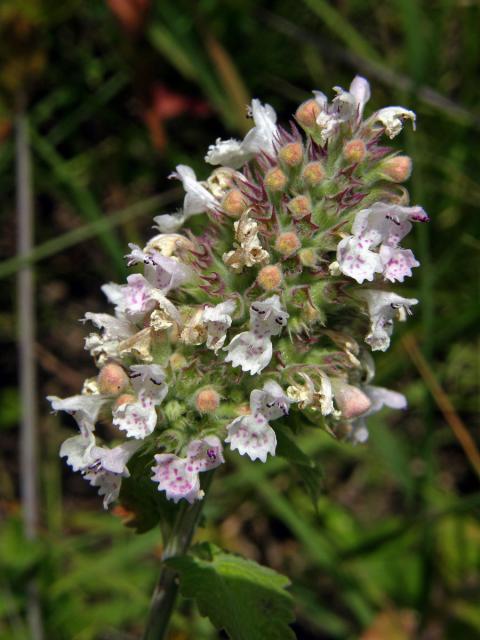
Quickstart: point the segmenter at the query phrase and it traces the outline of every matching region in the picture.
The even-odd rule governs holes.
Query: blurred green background
[[[292,578],[298,621],[294,628],[299,639],[430,640],[480,638],[480,496],[478,492],[479,378],[478,322],[479,318],[479,140],[480,6],[476,0],[394,0],[382,3],[365,0],[241,0],[113,0],[81,1],[1,0],[0,9],[0,191],[2,195],[0,353],[2,384],[0,407],[0,639],[25,640],[31,636],[27,622],[27,586],[35,576],[41,605],[45,638],[55,640],[132,640],[140,638],[162,548],[157,529],[139,536],[122,524],[125,512],[104,513],[96,493],[58,458],[59,444],[74,431],[68,416],[51,416],[45,395],[73,395],[96,370],[83,348],[84,327],[77,321],[87,311],[107,311],[99,285],[125,276],[123,256],[128,242],[141,242],[151,234],[152,215],[174,210],[181,202],[180,192],[166,178],[178,162],[192,165],[202,179],[209,173],[202,160],[207,147],[218,136],[241,136],[249,126],[244,105],[254,96],[273,105],[284,123],[313,88],[329,92],[334,84],[346,87],[357,72],[371,80],[373,97],[367,111],[397,103],[417,111],[418,132],[406,131],[393,142],[413,157],[412,203],[422,204],[431,216],[431,224],[418,227],[410,245],[423,265],[401,291],[422,301],[406,325],[397,327],[391,351],[377,356],[378,383],[405,392],[411,405],[407,414],[383,413],[372,420],[371,444],[363,448],[337,443],[324,433],[305,435],[300,444],[323,468],[322,494],[315,509],[298,478],[277,458],[262,466],[231,455],[228,470],[214,485],[200,537],[271,566]],[[29,126],[34,180],[36,296],[41,518],[37,540],[24,538],[19,494],[24,479],[18,463],[20,403],[18,388],[16,291],[15,144],[15,114],[23,101]],[[174,617],[171,640],[222,638],[188,601],[182,601]]]

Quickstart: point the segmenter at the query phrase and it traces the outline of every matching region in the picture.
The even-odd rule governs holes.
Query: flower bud
[[[314,267],[317,263],[317,256],[315,250],[311,248],[305,248],[300,250],[299,255],[300,261],[303,266],[308,267]]]
[[[275,245],[275,249],[285,257],[291,256],[293,254],[301,247],[301,243],[296,233],[292,232],[284,232],[279,235],[276,240]]]
[[[103,367],[98,375],[98,386],[101,394],[118,394],[125,390],[129,385],[129,379],[124,369],[119,365],[115,363],[108,363]]]
[[[296,119],[299,124],[306,129],[311,129],[316,126],[316,122],[317,118],[321,111],[320,105],[318,103],[315,99],[309,99],[300,105],[297,110],[295,116]]]
[[[358,163],[362,162],[365,158],[367,153],[366,145],[362,140],[358,139],[354,139],[345,144],[343,151],[344,158],[350,163]]]
[[[387,159],[380,164],[379,169],[385,178],[392,180],[394,182],[400,183],[405,181],[410,177],[412,169],[412,161],[410,157],[400,155],[395,157]]]
[[[346,419],[350,419],[358,417],[367,411],[371,405],[371,401],[361,390],[354,386],[347,384],[340,380],[332,381],[332,385],[336,403],[342,415]]]
[[[303,160],[303,145],[299,142],[294,142],[286,145],[282,147],[279,151],[278,155],[280,160],[288,167],[292,168],[300,165]]]
[[[308,214],[311,213],[311,203],[309,197],[302,195],[298,195],[289,201],[287,207],[292,215],[295,219],[299,219]]]
[[[114,403],[115,408],[117,408],[125,404],[131,404],[136,402],[136,397],[131,394],[123,394],[116,398],[116,399]]]
[[[257,278],[258,283],[264,290],[268,291],[276,289],[281,283],[283,279],[282,272],[280,267],[276,265],[270,265],[262,268],[259,272]]]
[[[222,201],[222,208],[225,213],[229,216],[233,218],[239,218],[246,209],[247,205],[245,197],[238,188],[234,188],[226,193]]]
[[[323,165],[320,161],[315,161],[307,164],[304,168],[302,172],[302,176],[307,186],[311,187],[315,187],[319,185],[324,179],[326,174]]]
[[[179,370],[187,366],[187,362],[186,358],[182,354],[178,352],[174,352],[170,357],[169,359],[169,363],[172,369],[175,370]]]
[[[278,167],[274,167],[268,171],[265,177],[264,182],[265,187],[268,191],[276,193],[283,191],[287,185],[288,179],[284,172]]]
[[[215,412],[218,407],[220,403],[220,397],[216,390],[211,387],[206,387],[199,391],[197,395],[195,400],[195,404],[197,409],[200,413],[211,413]]]

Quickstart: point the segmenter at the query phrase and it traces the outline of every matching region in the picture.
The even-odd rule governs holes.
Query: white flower
[[[186,165],[178,165],[175,172],[170,175],[181,180],[184,189],[186,193],[183,205],[183,212],[187,217],[213,209],[218,208],[218,201],[209,190],[196,179],[196,175],[192,168]]]
[[[340,87],[334,87],[334,90],[337,94],[329,106],[327,96],[321,92],[314,90],[315,99],[321,110],[317,118],[316,122],[321,131],[320,136],[320,141],[323,147],[338,131],[340,126],[345,123],[350,123],[353,128],[357,127],[362,119],[363,111],[366,103],[370,97],[370,87],[368,82],[364,77],[357,76],[353,79],[348,92]]]
[[[366,418],[380,411],[384,406],[395,409],[405,409],[407,406],[407,400],[403,394],[384,388],[371,385],[365,385],[362,390],[370,400],[370,407],[363,415],[352,422],[352,432],[349,438],[355,443],[363,443],[367,441],[369,436],[368,426],[367,428]]]
[[[341,240],[337,248],[337,259],[341,272],[354,279],[360,284],[365,280],[372,281],[376,273],[382,273],[385,280],[404,282],[404,278],[411,275],[411,268],[420,265],[411,251],[399,248],[398,244],[410,230],[412,226],[411,221],[428,221],[428,217],[423,208],[417,206],[411,207],[382,203],[376,203],[369,207],[358,212],[352,225],[352,235]],[[378,253],[372,250],[379,247]]]
[[[87,467],[95,461],[95,456],[93,452],[95,445],[95,438],[92,432],[88,430],[88,432],[67,439],[61,444],[59,455],[67,458],[67,464],[72,467],[73,471],[78,471]]]
[[[125,402],[115,407],[112,412],[113,424],[121,430],[126,432],[127,437],[132,437],[138,439],[142,439],[151,434],[156,427],[157,419],[156,405],[145,393],[141,392],[135,402]]]
[[[376,273],[382,273],[383,267],[379,254],[374,252],[370,251],[364,240],[355,236],[350,236],[340,241],[337,248],[337,261],[342,273],[354,279],[359,283],[363,283],[364,280],[372,281]]]
[[[74,471],[81,471],[83,476],[93,485],[100,488],[99,494],[104,496],[103,507],[107,508],[109,504],[117,498],[120,489],[122,477],[128,477],[129,473],[126,466],[129,460],[141,443],[127,442],[112,448],[96,446],[95,438],[92,432],[67,439],[60,448],[60,457],[67,457],[67,462]]]
[[[232,322],[231,314],[234,312],[236,305],[234,301],[229,300],[212,307],[207,307],[203,310],[202,319],[206,326],[207,330],[207,335],[206,346],[216,353],[223,347],[226,337],[226,333]]]
[[[146,314],[152,312],[157,306],[164,311],[171,320],[181,324],[181,318],[179,313],[172,302],[168,300],[162,291],[140,274],[133,274],[127,277],[127,285],[121,285],[110,283],[102,286],[102,290],[108,298],[115,306],[115,311],[118,316],[127,318],[132,322],[140,322]],[[160,270],[151,275],[152,279],[158,276],[160,284],[166,285],[166,291],[171,284],[177,286],[179,281],[173,273]],[[176,266],[180,264],[172,261]],[[161,257],[165,260],[171,259]],[[155,270],[155,267],[150,267]]]
[[[84,474],[84,478],[93,486],[99,488],[98,493],[100,496],[104,496],[103,505],[104,509],[108,509],[109,505],[117,499],[119,495],[121,486],[122,476],[102,471],[90,471],[85,473]]]
[[[403,282],[405,277],[411,277],[412,273],[411,269],[421,264],[416,260],[412,251],[384,245],[380,247],[379,254],[382,265],[382,269],[384,278],[392,282]]]
[[[274,381],[267,381],[262,390],[252,390],[250,397],[250,407],[253,414],[261,413],[267,420],[277,419],[288,414],[291,401],[279,384]]]
[[[407,409],[407,401],[404,395],[398,392],[381,387],[370,385],[364,385],[363,390],[369,398],[371,402],[371,406],[364,416],[368,416],[378,412],[382,408],[385,406],[394,409]]]
[[[353,96],[355,104],[355,115],[358,123],[362,119],[364,108],[371,96],[371,92],[369,82],[361,76],[356,75],[349,87],[349,93]]]
[[[118,356],[118,348],[120,343],[134,335],[136,329],[129,319],[122,316],[118,317],[108,314],[87,312],[81,322],[91,321],[98,328],[102,330],[102,334],[91,332],[85,339],[85,348],[96,360],[99,365],[103,365],[109,358],[114,358]]]
[[[279,335],[287,324],[289,314],[281,307],[279,295],[274,295],[263,301],[258,301],[252,304],[250,308],[250,324],[254,334],[258,337]]]
[[[259,100],[255,99],[251,102],[250,113],[254,122],[254,126],[246,135],[243,141],[233,139],[225,140],[217,139],[216,143],[210,146],[204,160],[213,165],[222,165],[237,169],[250,160],[256,155],[263,152],[271,156],[275,155],[275,144],[278,133],[276,122],[276,114],[273,108],[268,104],[262,105]]]
[[[233,338],[227,347],[224,348],[229,352],[224,362],[231,362],[232,366],[236,367],[240,366],[244,372],[248,372],[252,375],[259,373],[268,365],[271,359],[273,351],[272,343],[269,337],[258,338],[251,332],[247,331],[239,334]]]
[[[146,365],[134,365],[130,367],[130,377],[133,387],[138,393],[143,392],[147,394],[154,402],[160,404],[168,393],[168,386],[165,381],[166,375],[162,366],[158,364],[150,364]]]
[[[233,367],[241,366],[243,371],[255,375],[264,369],[270,362],[273,351],[271,337],[279,334],[286,325],[289,314],[281,308],[279,296],[275,295],[264,301],[253,303],[250,308],[250,331],[241,333],[234,337],[228,346],[224,348],[228,353],[225,362],[231,362]]]
[[[139,447],[141,443],[133,442],[126,442],[118,446],[112,448],[102,447],[94,447],[93,451],[96,459],[88,468],[83,471],[84,478],[88,480],[92,486],[99,487],[99,495],[104,496],[103,505],[106,510],[110,503],[117,499],[120,491],[122,478],[130,476],[127,466],[128,461]]]
[[[127,255],[129,265],[140,263],[145,265],[144,270],[145,276],[150,285],[159,290],[165,294],[172,289],[178,288],[192,277],[192,269],[175,258],[163,255],[159,250],[151,248],[144,250],[134,244],[128,244],[132,251]]]
[[[135,365],[130,367],[130,379],[137,397],[135,402],[125,402],[115,407],[112,412],[113,424],[121,430],[125,431],[127,436],[138,439],[142,439],[152,433],[157,423],[157,415],[156,406],[160,404],[168,393],[168,386],[165,381],[165,373],[162,367],[156,364],[149,365]]]
[[[248,455],[252,461],[258,459],[265,463],[269,453],[274,457],[277,443],[275,431],[269,425],[267,420],[262,414],[258,413],[257,415],[252,415],[242,416],[232,421],[227,427],[228,435],[225,441],[230,444],[232,450],[238,450],[240,455]]]
[[[176,231],[181,228],[188,217],[182,210],[172,214],[162,214],[153,218],[156,224],[156,228],[162,233],[172,233]]]
[[[297,383],[287,388],[287,394],[291,402],[297,403],[299,408],[303,410],[308,407],[316,410],[320,410],[323,416],[332,415],[337,416],[338,412],[335,410],[333,402],[333,391],[331,382],[328,376],[322,370],[317,370],[320,377],[320,388],[316,388],[313,381],[310,376],[303,372],[299,372],[299,376],[304,380],[304,385]]]
[[[361,121],[365,105],[371,97],[369,82],[364,78],[360,76],[355,76],[349,88],[349,91],[346,91],[340,87],[334,87],[334,91],[338,94],[332,101],[339,122],[347,122],[352,121],[355,125]]]
[[[401,131],[406,120],[411,120],[414,131],[415,127],[416,116],[414,112],[398,106],[392,106],[381,109],[371,116],[370,120],[374,123],[379,122],[383,126],[388,137],[391,139],[395,138]]]
[[[369,207],[358,212],[352,225],[352,232],[355,236],[364,238],[370,246],[376,245],[382,242],[391,246],[397,246],[400,241],[408,234],[412,227],[411,221],[427,222],[429,220],[428,216],[422,207],[418,206],[409,207],[386,203],[378,202]]]
[[[65,411],[74,417],[82,434],[86,437],[90,432],[94,430],[98,415],[102,407],[108,400],[108,396],[100,394],[89,394],[87,395],[76,395],[62,399],[55,396],[48,396],[47,399],[51,404],[54,411]]]
[[[220,204],[214,196],[202,183],[197,180],[196,175],[192,168],[186,165],[178,165],[170,177],[176,178],[180,180],[186,193],[183,204],[183,210],[174,214],[164,214],[154,218],[158,229],[163,233],[172,233],[178,230],[184,223],[189,218],[193,215],[220,208]]]
[[[181,458],[173,454],[155,454],[155,466],[151,469],[154,473],[152,480],[158,483],[158,491],[165,491],[167,499],[172,500],[176,503],[185,498],[190,504],[204,496],[200,488],[199,473],[213,469],[224,462],[221,444],[217,436],[209,436],[199,440],[195,440],[190,443],[187,449],[187,454],[185,458]]]
[[[241,455],[247,455],[253,460],[259,459],[265,463],[269,452],[274,457],[276,448],[276,433],[270,426],[268,421],[282,417],[288,414],[291,401],[280,386],[275,381],[267,381],[262,390],[253,390],[250,395],[250,406],[251,414],[238,417],[227,426],[228,435],[225,441],[229,443],[232,450],[238,450]]]
[[[411,307],[419,302],[417,299],[406,299],[394,293],[377,290],[367,290],[358,292],[359,296],[366,300],[371,324],[370,331],[365,340],[371,347],[373,351],[379,350],[386,351],[390,344],[390,337],[393,331],[393,322],[394,318],[404,321],[409,313],[411,315]]]
[[[146,313],[152,311],[156,305],[156,301],[153,296],[153,288],[143,275],[139,274],[133,274],[127,277],[127,285],[121,285],[110,283],[102,286],[102,291],[106,294],[108,298],[115,306],[116,314],[124,315],[135,322],[141,320]]]
[[[97,466],[101,466],[103,470],[114,474],[123,475],[124,477],[128,477],[128,470],[126,466],[133,454],[138,450],[142,443],[129,441],[112,448],[106,447],[93,447],[93,454],[97,461]]]

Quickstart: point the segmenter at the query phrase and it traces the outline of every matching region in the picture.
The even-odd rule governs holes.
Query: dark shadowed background
[[[72,396],[96,369],[82,346],[86,330],[78,321],[86,311],[107,311],[99,285],[124,278],[126,245],[149,238],[153,215],[174,210],[181,202],[180,191],[167,177],[178,162],[191,165],[202,179],[209,174],[202,157],[215,137],[242,136],[250,126],[244,107],[253,96],[271,104],[285,122],[313,89],[347,88],[356,72],[368,77],[373,88],[369,110],[397,103],[417,111],[417,133],[408,127],[393,143],[413,157],[415,170],[409,184],[413,204],[422,204],[432,217],[429,225],[418,226],[410,245],[422,264],[401,293],[421,300],[408,324],[397,327],[390,352],[377,355],[378,383],[405,392],[410,405],[407,413],[382,412],[374,421],[368,447],[339,444],[324,433],[311,434],[300,443],[323,469],[323,488],[316,512],[303,487],[278,458],[260,466],[231,455],[230,471],[217,482],[206,509],[206,528],[198,536],[267,564],[292,578],[297,607],[296,633],[299,639],[430,640],[480,638],[480,496],[478,492],[479,376],[478,326],[479,316],[479,137],[480,8],[476,0],[333,0],[264,0],[113,0],[81,1],[3,0],[0,4],[0,109],[1,277],[0,514],[0,639],[29,640],[39,604],[45,637],[54,640],[132,640],[140,638],[162,546],[157,529],[139,536],[122,524],[123,510],[104,513],[95,491],[58,458],[59,444],[75,430],[67,415],[51,416],[45,395]],[[36,284],[21,308],[34,300],[33,310],[22,317],[19,313],[17,235],[28,241],[29,226],[20,226],[15,193],[28,194],[28,174],[21,170],[31,158],[34,216],[32,253],[26,248]],[[20,369],[28,366],[28,335],[36,319],[34,345],[37,379],[24,383],[31,396],[22,402],[32,420],[38,408],[39,466],[20,460]],[[182,602],[174,618],[171,640],[206,640],[220,637],[187,600]],[[40,501],[30,500],[26,534],[20,499],[38,479]],[[19,333],[26,343],[27,357],[18,364]]]

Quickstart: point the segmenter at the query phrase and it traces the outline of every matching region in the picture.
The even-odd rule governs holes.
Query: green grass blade
[[[54,176],[60,184],[66,188],[76,208],[87,220],[94,221],[101,219],[105,216],[91,192],[80,185],[75,177],[68,168],[67,164],[45,137],[42,136],[31,126],[31,136],[33,149],[52,170]],[[99,230],[98,235],[104,248],[112,260],[119,275],[125,275],[125,265],[123,257],[124,250],[117,236]]]
[[[14,274],[25,265],[35,263],[91,238],[104,234],[136,217],[154,213],[160,208],[173,202],[178,199],[181,193],[180,189],[172,189],[161,195],[154,196],[90,223],[54,238],[36,247],[32,252],[21,257],[15,257],[0,263],[0,279],[5,278]]]
[[[331,3],[324,0],[304,0],[304,3],[309,7],[312,12],[316,14],[337,37],[344,42],[348,49],[359,55],[371,60],[378,61],[382,59],[377,52],[359,32],[355,28],[349,21],[345,19],[342,15]]]

